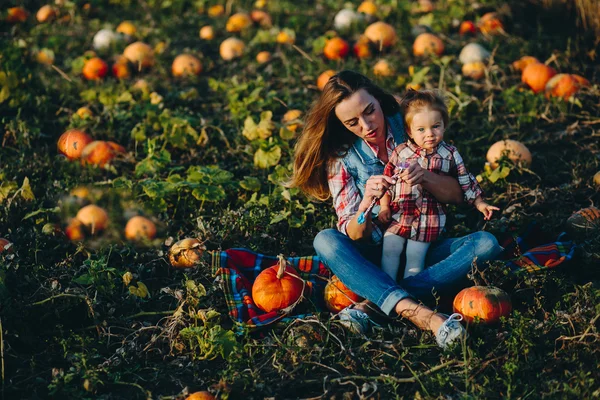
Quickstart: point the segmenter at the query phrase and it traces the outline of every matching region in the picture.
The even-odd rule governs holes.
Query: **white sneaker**
[[[466,330],[460,323],[463,319],[462,315],[458,313],[454,313],[448,317],[448,318],[440,327],[436,335],[436,341],[439,347],[443,349],[448,349],[449,345],[456,341],[456,339],[461,339],[467,336]]]

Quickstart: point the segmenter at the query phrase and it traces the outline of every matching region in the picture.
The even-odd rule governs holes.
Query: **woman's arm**
[[[457,180],[453,177],[439,175],[424,169],[415,161],[409,167],[401,173],[400,178],[411,185],[421,184],[425,190],[429,191],[439,202],[449,204],[461,204],[464,200],[464,194]]]

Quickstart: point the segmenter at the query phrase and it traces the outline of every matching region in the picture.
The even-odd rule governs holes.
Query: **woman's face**
[[[370,143],[376,144],[380,144],[385,141],[386,133],[386,122],[379,102],[364,89],[360,89],[338,104],[335,108],[335,113],[337,117],[346,128],[352,133]]]

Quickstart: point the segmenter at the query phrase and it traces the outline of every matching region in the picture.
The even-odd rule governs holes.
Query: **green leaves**
[[[257,150],[254,156],[254,165],[260,168],[265,169],[274,166],[278,164],[281,158],[281,147],[277,145],[267,146],[264,148],[262,147]]]
[[[255,123],[251,116],[247,117],[244,123],[244,128],[242,134],[250,141],[258,139],[268,139],[272,134],[272,130],[274,129],[274,125],[272,121],[272,111],[265,111],[260,114],[260,120],[258,124]]]

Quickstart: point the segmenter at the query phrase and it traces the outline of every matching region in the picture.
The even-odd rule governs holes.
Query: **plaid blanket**
[[[539,273],[557,266],[572,259],[577,245],[571,240],[567,240],[567,233],[561,233],[556,240],[552,241],[548,238],[548,234],[542,231],[536,223],[532,223],[525,230],[521,236],[514,238],[510,238],[502,243],[505,250],[500,254],[499,259],[507,261],[505,263],[512,273]]]
[[[288,321],[295,318],[302,318],[316,311],[326,311],[323,293],[331,272],[320,260],[318,256],[292,257],[286,259],[298,272],[311,288],[309,296],[293,311],[298,313],[293,315],[276,312],[264,312],[255,305],[251,295],[253,282],[261,271],[278,263],[278,258],[261,254],[242,248],[211,252],[212,260],[212,271],[224,293],[230,317],[237,324],[238,332],[242,333],[245,329],[255,329],[280,321]],[[505,249],[499,257],[513,273],[539,273],[555,267],[572,258],[576,247],[572,241],[564,241],[565,233],[561,234],[556,241],[540,244],[549,238],[534,224],[528,227],[520,237],[510,237],[499,241]],[[302,313],[303,308],[307,313]]]
[[[278,258],[257,253],[247,249],[239,248],[212,252],[212,271],[224,293],[230,317],[242,328],[252,329],[271,324],[278,321],[282,321],[306,316],[306,314],[289,315],[280,313],[276,311],[264,312],[255,305],[251,296],[252,290],[252,284],[262,270],[278,264]],[[301,277],[306,280],[310,290],[307,300],[314,306],[312,311],[326,310],[323,292],[331,273],[329,269],[321,262],[318,256],[285,258],[298,272]]]

